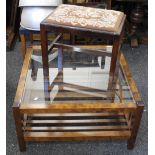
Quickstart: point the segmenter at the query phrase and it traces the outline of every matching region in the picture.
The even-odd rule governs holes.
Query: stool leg
[[[114,41],[113,45],[112,54],[111,62],[110,71],[110,75],[113,76],[114,76],[115,72],[116,66],[119,60],[119,56],[118,58],[120,50],[120,38],[116,38]]]
[[[48,56],[48,44],[47,33],[44,29],[44,28],[45,27],[41,28],[41,43],[42,55],[43,69],[43,73],[44,77],[48,77],[49,75],[49,71]]]
[[[120,46],[120,40],[118,37],[118,39],[114,41],[113,45],[112,54],[110,69],[110,75],[109,79],[108,88],[110,90],[114,88],[115,87],[114,85],[116,81],[117,77],[117,74],[116,74],[118,70],[118,67],[117,67],[119,63],[120,51],[119,52]]]
[[[120,35],[121,36],[114,37],[113,40],[112,56],[111,60],[110,71],[110,76],[112,77],[111,80],[111,86],[113,82],[115,84],[117,79],[119,68],[120,52],[121,54],[120,50],[121,46],[124,33],[124,27],[123,27],[121,32]]]
[[[129,140],[128,139],[128,144],[127,145],[128,149],[133,149],[134,147],[137,135],[141,120],[144,107],[143,103],[139,102],[141,103],[138,103],[137,109],[134,114],[134,118],[132,119],[134,119],[131,132],[131,136]]]
[[[71,45],[75,45],[75,38],[76,36],[75,35],[70,33],[70,43]],[[71,53],[71,57],[72,63],[74,63],[76,59],[76,53],[74,51]],[[73,67],[74,71],[76,68],[74,65]]]
[[[26,151],[26,144],[24,138],[24,136],[22,128],[22,121],[20,112],[19,107],[13,107],[13,112],[15,123],[16,131],[18,140],[19,148],[21,152]]]
[[[20,34],[21,42],[21,46],[23,61],[26,53],[26,38],[24,34]]]
[[[60,46],[58,49],[58,70],[61,71],[62,71],[63,67],[63,59],[62,48]]]
[[[31,76],[33,81],[36,81],[37,77],[37,74],[38,68],[36,67],[33,59],[31,59],[31,70],[32,68]]]
[[[46,101],[50,101],[50,90],[49,86],[50,88],[49,77],[49,71],[48,56],[48,44],[47,31],[45,30],[43,25],[41,25],[41,32],[40,30],[41,34],[41,42],[42,56],[43,68],[44,84],[44,91],[45,99]]]
[[[63,53],[62,49],[63,51],[62,47],[59,47],[58,50],[58,69],[59,73],[58,73],[60,78],[59,79],[60,83],[62,83],[58,86],[59,88],[59,90],[63,90]]]

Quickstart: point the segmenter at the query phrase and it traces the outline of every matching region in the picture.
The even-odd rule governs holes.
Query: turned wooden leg
[[[13,107],[13,112],[15,124],[17,136],[19,147],[19,148],[21,152],[26,151],[26,143],[24,139],[24,135],[22,129],[22,118],[20,112],[19,107]]]
[[[138,4],[134,7],[136,8],[132,10],[131,13],[130,17],[131,23],[131,47],[138,47],[138,36],[137,34],[139,26],[143,21],[144,12],[141,5],[142,4]]]
[[[133,149],[134,147],[137,135],[141,120],[144,107],[143,103],[141,102],[139,102],[137,108],[138,109],[134,112],[133,121],[131,132],[131,136],[129,140],[128,141],[127,145],[128,149]]]
[[[26,36],[24,34],[20,34],[21,42],[21,46],[23,61],[26,53]]]

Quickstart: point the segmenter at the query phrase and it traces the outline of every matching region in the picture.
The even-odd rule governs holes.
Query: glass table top
[[[128,103],[135,102],[129,87],[128,82],[125,76],[121,67],[119,67],[118,77],[114,83],[109,80],[111,79],[109,74],[111,58],[106,56],[102,57],[78,53],[64,52],[63,59],[63,69],[58,71],[58,62],[57,51],[56,49],[54,59],[49,54],[49,60],[53,60],[49,62],[49,81],[45,82],[43,74],[43,70],[41,60],[40,52],[36,51],[35,50],[31,56],[31,59],[26,79],[22,104],[40,104],[73,103],[99,103]],[[44,88],[44,84],[48,84],[48,92]]]

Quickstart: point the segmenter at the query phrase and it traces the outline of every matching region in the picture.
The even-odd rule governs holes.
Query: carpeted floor
[[[142,120],[137,139],[135,148],[132,150],[127,150],[126,141],[70,141],[58,142],[60,141],[54,142],[43,142],[39,143],[35,142],[27,143],[27,151],[23,153],[19,152],[16,135],[14,122],[12,112],[12,105],[14,98],[19,77],[22,64],[22,60],[19,41],[17,42],[13,51],[7,52],[7,64],[6,62],[7,76],[6,82],[7,92],[6,100],[7,102],[6,106],[7,112],[6,110],[7,116],[6,115],[7,121],[7,155],[16,155],[20,154],[29,155],[129,155],[148,155],[148,118],[147,114],[148,92],[148,71],[147,73],[148,67],[148,46],[142,45],[138,48],[133,49],[128,45],[124,45],[122,49],[128,62],[134,78],[140,93],[144,101],[145,105],[145,109],[143,115]]]

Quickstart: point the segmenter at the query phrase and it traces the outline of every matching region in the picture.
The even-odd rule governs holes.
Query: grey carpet
[[[22,65],[22,60],[19,41],[17,42],[15,47],[13,51],[7,52],[7,65],[6,63],[7,75],[6,83],[7,93],[6,99],[7,103],[6,106],[7,110],[6,113],[7,113],[6,117],[7,121],[7,155],[16,155],[20,154],[29,155],[129,155],[127,154],[134,155],[148,155],[148,119],[147,112],[148,90],[147,92],[148,87],[147,83],[148,83],[147,73],[148,67],[148,47],[142,44],[139,48],[131,49],[129,45],[124,45],[122,49],[128,62],[134,78],[140,93],[144,101],[145,105],[145,109],[143,115],[142,120],[137,139],[135,148],[132,150],[127,150],[126,141],[70,141],[58,142],[60,141],[54,142],[43,142],[39,143],[37,142],[33,142],[27,143],[27,151],[23,153],[20,152],[18,147],[16,135],[14,122],[12,112],[12,106],[21,69]]]

